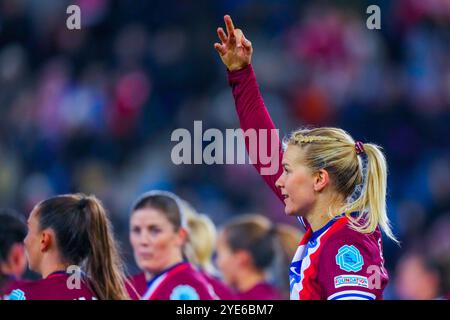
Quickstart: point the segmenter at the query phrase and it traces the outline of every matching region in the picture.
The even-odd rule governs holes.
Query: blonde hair
[[[391,230],[390,223],[386,211],[387,166],[385,157],[379,146],[369,143],[362,144],[364,151],[358,155],[355,149],[355,140],[345,131],[339,128],[323,127],[311,129],[300,129],[295,131],[284,141],[285,147],[292,145],[300,147],[302,151],[302,158],[307,166],[314,171],[322,169],[326,170],[330,176],[330,181],[335,190],[347,200],[345,205],[341,207],[339,212],[330,212],[331,218],[343,212],[349,218],[351,227],[356,231],[366,234],[373,233],[378,225],[386,235],[394,241],[399,243]],[[350,214],[358,212],[356,218]]]
[[[207,215],[198,213],[190,206],[188,206],[188,210],[186,210],[188,234],[188,240],[192,250],[190,260],[194,262],[198,266],[213,275],[216,272],[212,262],[212,256],[214,252],[217,235],[216,228],[213,222]]]

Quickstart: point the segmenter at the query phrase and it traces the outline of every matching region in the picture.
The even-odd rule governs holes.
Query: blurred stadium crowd
[[[171,132],[177,128],[193,129],[193,120],[203,120],[203,128],[235,128],[239,126],[224,68],[213,47],[217,30],[225,13],[231,14],[237,26],[243,26],[255,49],[253,63],[265,101],[283,136],[301,125],[328,125],[342,127],[357,139],[383,145],[389,164],[388,208],[395,232],[403,244],[400,248],[386,240],[384,244],[386,264],[392,278],[384,298],[391,299],[430,298],[449,291],[450,281],[450,57],[450,2],[444,0],[422,1],[265,1],[247,0],[219,1],[31,0],[2,0],[0,6],[0,204],[27,214],[37,202],[51,195],[79,191],[97,195],[109,210],[130,269],[136,270],[128,241],[128,217],[132,201],[141,192],[155,188],[171,190],[188,200],[201,212],[208,214],[218,226],[232,217],[251,212],[263,213],[275,221],[297,223],[284,215],[282,206],[251,165],[174,165],[171,161]],[[69,4],[79,4],[82,14],[82,30],[68,30],[66,9]],[[367,30],[365,10],[372,3],[381,7],[381,30]]]

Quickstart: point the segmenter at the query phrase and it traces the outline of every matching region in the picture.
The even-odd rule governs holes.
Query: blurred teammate
[[[271,271],[271,276],[273,279],[272,283],[282,294],[284,300],[289,300],[290,294],[290,286],[289,277],[286,276],[286,270],[289,270],[292,259],[293,258],[298,247],[299,240],[304,233],[295,227],[284,223],[277,223],[275,227],[276,235],[277,258],[274,266]]]
[[[187,222],[185,206],[180,198],[170,192],[160,191],[152,191],[143,195],[138,199],[133,207],[130,222],[130,239],[137,265],[144,272],[132,278],[134,285],[143,300],[211,300],[217,298],[212,287],[201,273],[196,270],[188,260],[189,252],[193,252],[188,240]],[[134,299],[139,297],[130,292]]]
[[[240,29],[235,29],[230,16],[224,16],[227,33],[220,27],[217,31],[222,44],[215,42],[214,46],[228,70],[228,78],[234,97],[242,130],[267,130],[266,142],[258,140],[270,153],[275,172],[269,172],[252,151],[253,147],[246,138],[246,145],[253,163],[266,182],[285,205],[285,214],[298,217],[307,230],[292,261],[290,269],[290,299],[381,299],[388,280],[382,253],[381,230],[389,237],[395,241],[386,212],[386,185],[387,171],[385,158],[379,147],[373,144],[357,142],[342,129],[334,128],[298,129],[286,140],[284,153],[277,133],[260,94],[251,62],[253,48]],[[279,143],[271,145],[272,138]]]
[[[27,263],[23,241],[26,235],[27,231],[26,225],[24,221],[18,214],[11,210],[5,209],[0,209],[0,300],[4,299],[9,287],[10,288],[18,285],[22,282],[20,280],[26,269]]]
[[[80,194],[71,194],[53,197],[39,203],[32,211],[28,220],[28,232],[24,241],[30,269],[42,275],[42,280],[17,286],[9,295],[9,300],[59,300],[124,299],[128,298],[124,283],[124,275],[122,269],[122,264],[118,254],[110,223],[103,207],[99,200],[93,196],[87,196]],[[82,269],[74,268],[73,273],[67,272],[72,270],[71,266],[78,266]]]
[[[214,252],[217,239],[216,229],[214,224],[208,216],[197,213],[195,209],[188,204],[186,209],[187,219],[189,241],[192,248],[192,256],[190,259],[197,267],[202,274],[212,286],[218,298],[222,300],[232,300],[236,298],[231,289],[227,286],[218,278],[216,269],[212,262],[212,257]]]
[[[260,215],[247,215],[231,221],[224,226],[219,236],[217,247],[217,264],[224,277],[225,281],[236,290],[237,298],[243,300],[279,300],[285,298],[280,290],[272,284],[269,283],[269,276],[268,272],[277,262],[277,255],[282,254],[283,245],[279,236],[279,229],[275,226],[267,219]]]

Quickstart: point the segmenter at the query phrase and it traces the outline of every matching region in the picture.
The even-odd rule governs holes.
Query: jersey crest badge
[[[8,300],[26,300],[25,294],[22,290],[18,289],[16,289],[11,292],[8,298]]]
[[[170,296],[170,300],[199,300],[199,296],[195,289],[192,287],[188,285],[180,285],[176,287],[175,287],[172,292]]]
[[[349,272],[357,272],[361,270],[363,265],[364,265],[364,261],[362,256],[359,251],[355,246],[343,245],[338,251],[336,258],[336,264],[343,270]]]

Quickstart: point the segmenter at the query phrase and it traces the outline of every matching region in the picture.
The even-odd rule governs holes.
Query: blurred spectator
[[[401,258],[397,266],[396,271],[395,285],[399,299],[416,300],[427,300],[443,298],[448,294],[444,285],[444,271],[441,266],[421,252],[410,251]]]

